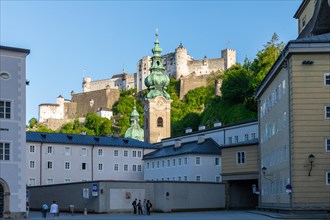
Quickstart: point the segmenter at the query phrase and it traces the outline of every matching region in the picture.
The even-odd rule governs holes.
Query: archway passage
[[[3,218],[4,204],[4,189],[1,183],[0,186],[0,218]]]

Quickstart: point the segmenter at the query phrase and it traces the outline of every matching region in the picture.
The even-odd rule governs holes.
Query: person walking
[[[142,206],[141,200],[139,200],[137,205],[138,209],[138,213],[139,215],[143,215]]]
[[[58,215],[59,210],[58,207],[58,206],[54,200],[50,208],[50,212],[53,216],[53,219],[56,219]]]
[[[48,209],[48,205],[44,203],[44,205],[43,203],[41,210],[42,208],[42,217],[45,218],[46,218]]]
[[[135,199],[132,204],[134,212],[134,214],[137,214],[137,199]]]
[[[147,204],[146,202],[147,206],[147,215],[150,215],[152,206],[152,202],[151,204],[150,200],[147,200]]]

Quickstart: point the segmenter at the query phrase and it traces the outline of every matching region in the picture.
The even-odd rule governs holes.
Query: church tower
[[[145,142],[153,143],[162,141],[161,139],[170,137],[170,118],[171,102],[170,95],[166,91],[168,85],[170,80],[168,76],[164,72],[165,69],[162,63],[162,58],[161,54],[162,50],[159,45],[158,37],[158,33],[156,33],[156,39],[154,43],[154,47],[152,50],[153,54],[151,66],[150,70],[150,74],[145,80],[145,84],[149,91],[145,98],[144,109],[145,119],[144,123],[145,129]]]

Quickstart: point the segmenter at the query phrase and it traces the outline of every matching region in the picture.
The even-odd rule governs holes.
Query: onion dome
[[[130,119],[131,123],[131,125],[127,130],[125,133],[124,137],[127,138],[132,138],[137,140],[144,141],[144,130],[140,127],[139,122],[139,114],[137,110],[136,111],[136,106],[134,106],[134,110],[132,111]]]
[[[150,99],[154,98],[158,96],[162,96],[166,98],[166,99],[170,99],[170,97],[166,90],[169,83],[169,78],[164,72],[165,69],[162,63],[162,55],[161,57],[162,48],[160,48],[158,38],[158,33],[156,33],[156,39],[154,43],[155,46],[152,50],[153,54],[151,67],[150,70],[150,74],[145,80],[145,84],[148,88],[149,92],[146,98]]]

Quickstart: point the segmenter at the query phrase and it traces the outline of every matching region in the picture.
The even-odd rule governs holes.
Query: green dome
[[[125,133],[124,137],[127,138],[131,138],[136,139],[142,141],[144,141],[144,130],[140,127],[139,122],[139,114],[136,109],[136,107],[135,106],[133,112],[132,110],[130,121],[131,121],[131,125],[127,130]]]
[[[153,53],[152,62],[151,66],[150,71],[151,72],[149,76],[145,78],[145,84],[148,88],[149,92],[146,98],[151,99],[152,99],[158,96],[162,96],[166,98],[166,99],[170,99],[169,95],[166,91],[168,85],[170,81],[169,77],[164,73],[165,68],[163,67],[161,54],[162,50],[159,45],[158,36],[158,34],[156,34],[155,46],[152,50]]]

